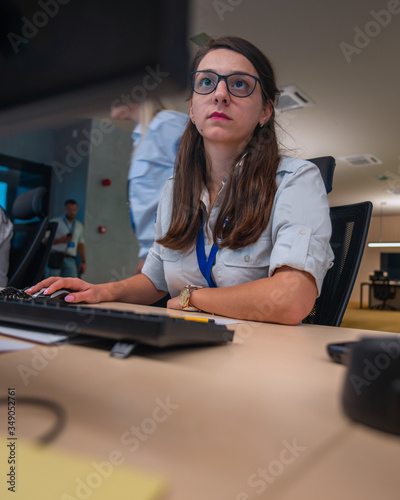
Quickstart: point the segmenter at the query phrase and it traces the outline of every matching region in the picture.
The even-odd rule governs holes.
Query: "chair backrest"
[[[376,281],[372,282],[373,294],[375,299],[383,301],[390,299],[395,297],[396,291],[394,287],[390,285],[389,279],[383,279],[385,280]]]
[[[332,186],[334,171],[336,163],[334,158],[331,156],[323,156],[325,157],[320,157],[308,159],[308,160],[316,165],[319,169],[325,185],[327,193],[328,193],[332,190]]]
[[[42,278],[45,268],[48,256],[55,233],[55,228],[50,245],[48,240],[45,245],[43,241],[49,228],[49,218],[43,214],[43,198],[46,192],[45,187],[39,187],[21,194],[15,199],[12,209],[12,215],[13,219],[19,219],[25,222],[14,222],[14,235],[11,242],[10,261],[8,276],[8,285],[18,288],[24,288],[37,282]],[[31,219],[37,219],[32,222]]]
[[[361,203],[343,206],[331,207],[330,212],[332,227],[331,246],[335,256],[334,265],[328,271],[325,277],[320,295],[317,300],[313,309],[307,318],[302,322],[313,324],[332,326],[340,326],[355,283],[366,242],[372,211],[372,203],[368,201]]]
[[[47,189],[41,186],[28,191],[26,191],[20,194],[15,200],[12,207],[12,215],[13,219],[31,220],[36,217],[43,219],[45,215],[43,211],[43,198],[46,193]]]

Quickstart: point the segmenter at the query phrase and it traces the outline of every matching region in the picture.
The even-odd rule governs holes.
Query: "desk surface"
[[[6,396],[8,387],[16,387],[17,399],[25,395],[47,398],[58,402],[67,410],[68,418],[65,429],[51,446],[106,460],[115,449],[122,453],[126,465],[167,476],[170,488],[165,500],[245,500],[260,498],[279,500],[398,499],[398,463],[400,452],[400,439],[350,422],[341,411],[340,400],[345,368],[330,361],[326,353],[327,342],[357,339],[373,332],[361,330],[303,325],[295,327],[246,322],[235,326],[235,341],[230,345],[140,353],[124,360],[111,358],[107,351],[76,346],[46,347],[38,346],[31,350],[2,354],[0,366],[0,397]],[[19,410],[19,437],[32,441],[49,426],[48,414],[30,407],[29,413]],[[6,408],[0,406],[0,433],[5,434]],[[35,374],[23,380],[21,366],[31,368]],[[142,306],[117,305],[141,312],[147,309]]]

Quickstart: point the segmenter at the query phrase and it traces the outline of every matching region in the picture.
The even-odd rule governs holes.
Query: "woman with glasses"
[[[115,301],[152,304],[170,292],[169,308],[197,310],[235,318],[295,325],[309,314],[320,291],[327,269],[332,265],[333,255],[329,242],[331,231],[328,202],[324,185],[317,167],[306,161],[283,156],[279,150],[275,127],[274,104],[279,93],[273,69],[265,55],[249,42],[234,36],[210,41],[200,49],[194,60],[191,75],[190,121],[185,130],[178,149],[174,177],[167,181],[159,204],[156,225],[156,238],[140,274],[119,282],[95,285],[78,280],[50,278],[36,285],[31,292],[48,286],[48,294],[62,287],[75,290],[64,299],[68,302],[86,302]]]

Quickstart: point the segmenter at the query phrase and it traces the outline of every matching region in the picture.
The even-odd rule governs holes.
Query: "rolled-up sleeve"
[[[330,245],[331,227],[329,212],[329,205],[324,185],[318,168],[310,162],[299,160],[287,164],[283,161],[278,172],[278,189],[274,200],[271,224],[272,250],[270,264],[270,275],[279,267],[286,266],[305,271],[311,274],[315,279],[319,295],[326,272],[333,264],[333,253]]]

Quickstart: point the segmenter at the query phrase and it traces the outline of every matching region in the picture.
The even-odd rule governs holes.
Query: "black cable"
[[[22,404],[38,406],[42,407],[51,411],[55,414],[57,420],[53,428],[38,438],[39,444],[46,445],[50,443],[55,440],[57,436],[61,433],[64,428],[66,424],[66,413],[63,407],[57,403],[53,401],[47,400],[42,398],[34,397],[19,396],[16,400],[16,406]],[[8,398],[0,398],[0,404],[8,404]]]

